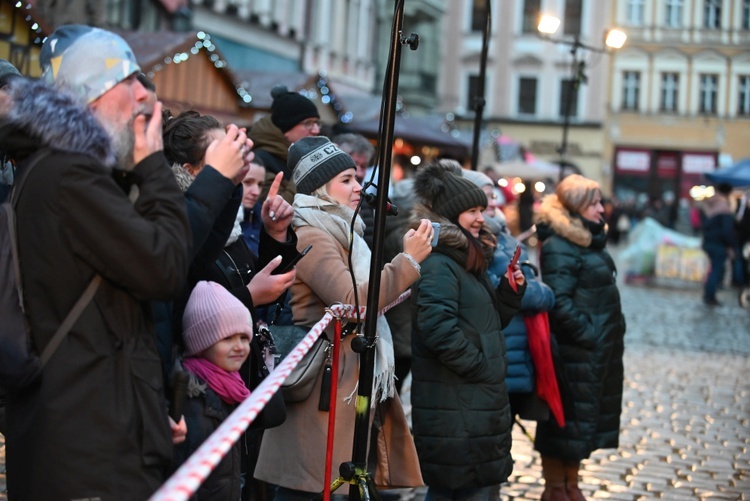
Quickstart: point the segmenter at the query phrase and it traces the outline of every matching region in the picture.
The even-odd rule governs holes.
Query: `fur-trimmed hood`
[[[97,159],[105,166],[111,168],[117,164],[108,134],[100,124],[88,107],[80,104],[70,95],[43,82],[17,78],[5,90],[11,101],[0,113],[0,149],[7,152],[18,161],[22,160],[43,147],[65,152],[87,154]]]
[[[537,214],[537,227],[539,236],[541,240],[545,240],[552,233],[556,234],[582,247],[590,247],[595,238],[591,230],[581,217],[572,213],[564,207],[555,194],[551,194],[543,198]],[[606,240],[606,224],[601,232]]]

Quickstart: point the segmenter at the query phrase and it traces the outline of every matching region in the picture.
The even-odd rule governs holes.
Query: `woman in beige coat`
[[[288,161],[297,190],[294,202],[295,215],[292,224],[297,234],[299,250],[311,244],[313,249],[297,265],[296,280],[291,289],[291,307],[295,324],[310,327],[323,317],[326,308],[336,303],[354,304],[354,290],[349,265],[350,238],[353,238],[352,260],[359,304],[366,305],[370,264],[370,251],[362,238],[364,226],[357,215],[353,233],[350,228],[355,209],[359,203],[361,188],[355,177],[355,162],[324,137],[306,137],[291,145]],[[287,403],[287,420],[283,425],[266,432],[255,472],[255,477],[278,486],[275,501],[311,499],[324,489],[324,481],[331,482],[337,477],[340,464],[352,460],[357,388],[359,376],[359,356],[351,348],[352,335],[347,335],[341,343],[332,471],[332,478],[324,480],[328,419],[328,413],[317,410],[322,378],[318,379],[311,395],[305,402]],[[378,415],[377,439],[371,440],[369,458],[377,457],[375,464],[369,464],[369,470],[375,470],[374,481],[379,488],[420,486],[422,482],[417,456],[401,404],[394,390],[394,359],[392,338],[384,317],[377,318],[377,334],[371,419]],[[396,256],[382,271],[379,304],[381,308],[394,301],[419,278],[419,265],[431,252],[432,226],[424,219],[416,230],[409,230],[404,237],[404,252]],[[325,331],[329,339],[333,339],[334,326],[332,322]]]

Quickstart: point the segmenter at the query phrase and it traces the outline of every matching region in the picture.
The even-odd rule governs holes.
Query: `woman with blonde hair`
[[[545,487],[542,500],[584,500],[578,485],[578,475],[581,462],[597,449],[618,447],[623,383],[623,359],[625,326],[616,279],[615,263],[605,248],[607,228],[603,218],[602,194],[599,184],[575,173],[563,179],[558,185],[555,193],[544,198],[538,213],[537,230],[541,243],[540,264],[543,280],[555,293],[555,305],[549,313],[551,333],[559,348],[560,391],[565,411],[565,427],[559,427],[554,419],[538,422],[535,447],[541,454]]]
[[[288,161],[296,188],[292,225],[298,237],[298,250],[312,244],[312,249],[297,265],[296,278],[291,288],[291,307],[294,324],[308,328],[314,325],[324,316],[326,308],[336,303],[354,304],[357,297],[361,305],[367,304],[371,253],[363,238],[364,230],[361,218],[354,213],[361,196],[361,187],[355,178],[356,166],[354,160],[323,136],[301,138],[290,147]],[[333,478],[324,479],[329,413],[318,410],[323,378],[319,376],[310,396],[302,402],[287,402],[287,420],[282,426],[266,432],[255,473],[256,478],[277,485],[276,501],[299,501],[318,497],[325,484],[338,477],[337,470],[342,463],[352,459],[359,372],[359,355],[352,348],[353,333],[346,328],[339,352],[339,373],[333,454]],[[392,336],[385,317],[369,311],[367,320],[376,322],[378,338],[375,347],[371,420],[376,419],[376,431],[370,441],[370,468],[375,471],[374,480],[378,488],[420,486],[422,482],[415,449],[401,404],[395,391],[395,367]],[[408,229],[403,238],[403,250],[382,268],[378,302],[381,309],[395,300],[420,277],[420,264],[431,252],[432,226],[424,219],[416,229]],[[324,331],[329,340],[333,340],[334,326],[332,322]]]

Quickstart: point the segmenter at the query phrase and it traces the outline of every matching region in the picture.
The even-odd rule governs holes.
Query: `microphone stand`
[[[477,94],[474,98],[475,122],[474,120],[473,142],[471,162],[471,169],[476,171],[478,166],[479,148],[479,140],[481,131],[483,114],[484,107],[486,103],[485,96],[485,86],[489,39],[491,28],[491,9],[490,0],[486,0],[485,11],[485,24],[483,32],[482,47],[480,58],[480,68],[479,81],[477,87]]]
[[[379,294],[384,256],[383,248],[393,141],[395,122],[395,109],[402,45],[409,45],[412,51],[417,49],[419,42],[419,36],[413,32],[409,37],[403,37],[402,32],[404,9],[404,0],[395,0],[394,21],[391,37],[389,57],[384,80],[378,140],[378,184],[373,243],[367,300],[367,318],[363,327],[364,336],[358,335],[352,341],[352,349],[360,355],[359,381],[355,407],[356,411],[352,458],[352,463],[345,463],[340,466],[341,476],[350,483],[349,499],[353,501],[364,499],[379,498],[374,482],[367,470],[367,449],[370,432],[370,411],[372,404],[372,388],[374,376],[376,333]]]

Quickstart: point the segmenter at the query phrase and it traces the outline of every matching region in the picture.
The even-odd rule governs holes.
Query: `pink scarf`
[[[194,357],[190,357],[183,360],[183,366],[188,370],[206,382],[209,387],[226,403],[232,405],[237,404],[243,401],[250,395],[250,391],[245,384],[238,372],[227,372],[204,358]]]

